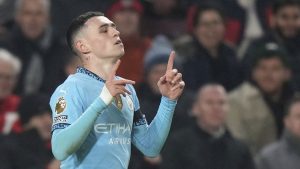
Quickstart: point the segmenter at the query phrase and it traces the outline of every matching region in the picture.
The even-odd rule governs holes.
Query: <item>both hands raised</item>
[[[177,71],[179,70],[173,68],[175,57],[175,53],[176,52],[172,51],[169,57],[167,68],[165,75],[160,78],[157,84],[161,94],[166,97],[172,100],[176,100],[179,98],[183,91],[185,84],[185,83],[182,79],[182,74]],[[106,87],[112,96],[114,97],[120,94],[124,95],[128,94],[132,94],[125,88],[126,84],[135,84],[135,82],[131,80],[125,79],[115,79],[115,76],[118,68],[121,62],[122,61],[118,60],[113,67],[112,71],[109,76],[105,83]]]

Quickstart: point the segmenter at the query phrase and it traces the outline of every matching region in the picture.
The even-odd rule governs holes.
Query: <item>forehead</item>
[[[290,113],[292,114],[292,113],[296,114],[294,113],[299,114],[300,114],[300,102],[297,102],[293,104],[292,105],[290,109]]]
[[[300,11],[300,6],[291,5],[288,5],[284,6],[279,9],[278,10],[277,14],[285,12],[283,13],[291,13],[295,12],[299,13]]]
[[[283,65],[282,61],[279,57],[275,56],[268,58],[264,58],[259,61],[258,64],[261,65],[272,65],[276,64],[277,65]]]
[[[90,26],[100,26],[104,24],[113,24],[113,22],[106,17],[104,16],[97,16],[93,17],[87,20],[85,24],[85,25]]]
[[[226,93],[223,87],[219,86],[207,86],[203,88],[199,93],[199,97],[203,99],[212,98],[220,98],[225,99],[226,97]]]

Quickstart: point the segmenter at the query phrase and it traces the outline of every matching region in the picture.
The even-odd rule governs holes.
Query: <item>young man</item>
[[[266,43],[268,44],[258,47],[255,53],[256,56],[251,69],[251,78],[243,83],[229,94],[229,98],[230,110],[227,116],[227,126],[234,136],[244,141],[249,147],[253,155],[257,154],[261,149],[263,147],[268,144],[277,140],[281,134],[283,129],[283,114],[285,105],[289,99],[293,96],[294,90],[290,84],[290,68],[286,58],[285,52],[275,43]]]
[[[119,58],[124,54],[124,48],[122,42],[119,37],[119,32],[116,28],[115,24],[99,12],[87,12],[74,20],[71,24],[67,33],[67,41],[71,48],[82,60],[83,67],[77,69],[77,73],[68,77],[66,81],[56,89],[51,98],[50,104],[53,112],[52,143],[52,150],[55,157],[60,160],[62,169],[71,168],[84,169],[82,168],[97,169],[111,168],[116,169],[126,169],[130,158],[130,149],[131,142],[141,151],[147,156],[153,157],[159,154],[168,134],[177,99],[181,94],[185,85],[182,80],[182,76],[173,66],[175,52],[171,53],[168,64],[166,74],[157,82],[162,96],[161,103],[158,109],[157,115],[150,125],[148,125],[144,115],[140,111],[138,98],[132,85],[136,82],[115,76],[115,74],[120,64]]]
[[[243,59],[243,67],[246,71],[247,75],[251,75],[251,66],[253,63],[255,56],[255,51],[257,51],[258,47],[262,46],[270,42],[279,44],[287,53],[286,57],[290,65],[291,71],[293,75],[291,78],[291,82],[293,86],[295,86],[297,91],[300,91],[300,66],[299,68],[300,60],[300,50],[299,46],[300,42],[300,0],[275,0],[272,8],[271,23],[272,29],[269,31],[262,37],[252,42],[247,50],[246,54]]]

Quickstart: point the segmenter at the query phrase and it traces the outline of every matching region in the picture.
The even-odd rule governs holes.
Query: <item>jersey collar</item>
[[[105,80],[100,77],[94,73],[83,67],[78,67],[76,71],[78,73],[82,73],[87,75],[97,80],[105,83]]]

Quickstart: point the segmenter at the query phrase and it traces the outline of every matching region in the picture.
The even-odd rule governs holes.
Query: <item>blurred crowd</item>
[[[101,11],[116,24],[125,48],[125,55],[121,58],[122,62],[117,74],[122,77],[136,81],[136,88],[140,101],[141,109],[145,114],[149,124],[154,119],[161,97],[156,82],[165,72],[169,54],[172,50],[176,51],[175,67],[183,73],[186,89],[177,104],[169,137],[160,155],[154,158],[145,157],[132,145],[132,156],[128,169],[300,169],[300,0],[100,0],[0,0],[0,169],[59,169],[59,163],[52,155],[50,142],[52,120],[49,105],[49,98],[57,86],[65,80],[67,76],[74,73],[81,64],[79,57],[75,56],[66,45],[65,32],[71,20],[86,11]]]

